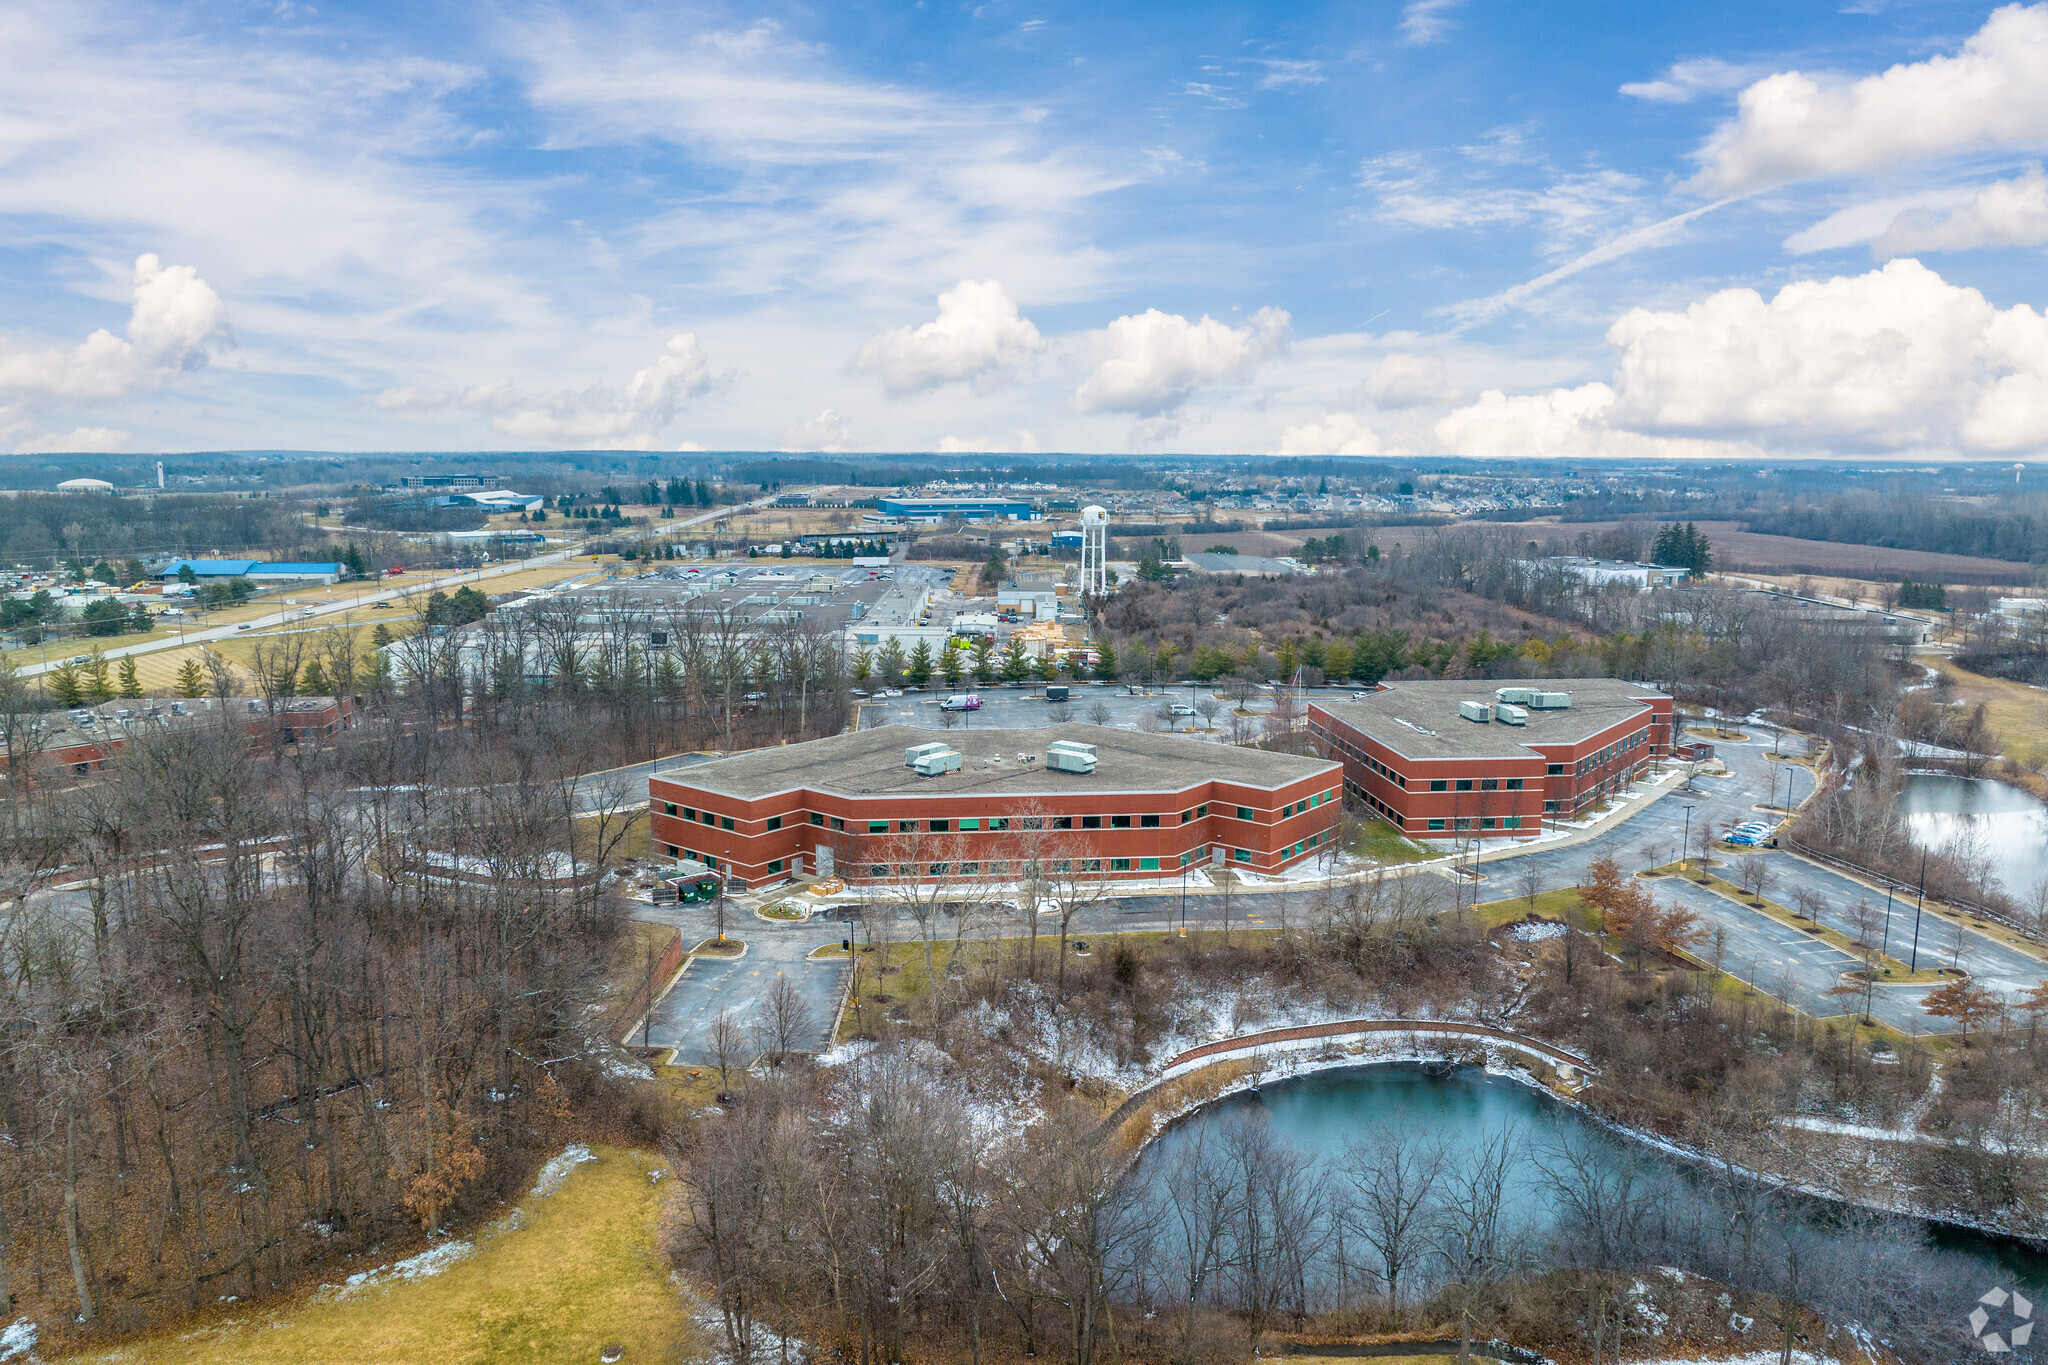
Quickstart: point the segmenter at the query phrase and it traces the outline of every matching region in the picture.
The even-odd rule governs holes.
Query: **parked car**
[[[1172,716],[1179,718],[1184,718],[1196,716],[1195,707],[1185,703],[1174,703],[1169,710]]]
[[[979,710],[983,704],[978,694],[954,694],[943,699],[940,704],[941,711],[960,712]]]

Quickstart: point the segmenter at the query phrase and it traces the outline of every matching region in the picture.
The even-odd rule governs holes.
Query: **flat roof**
[[[1646,710],[1646,699],[1663,696],[1655,687],[1610,678],[1529,681],[1505,680],[1413,681],[1391,683],[1388,689],[1355,701],[1311,701],[1311,705],[1399,754],[1415,759],[1444,759],[1535,756],[1535,745],[1557,746],[1577,743]],[[1498,687],[1522,686],[1571,694],[1570,708],[1529,710],[1525,727],[1466,720],[1458,713],[1460,701],[1495,702]]]
[[[737,755],[656,779],[749,801],[802,787],[848,796],[1066,795],[1076,793],[1181,792],[1213,778],[1271,790],[1342,766],[1329,760],[1217,744],[1185,737],[1070,723],[1039,728],[963,728],[947,731],[893,725]],[[962,754],[962,770],[940,777],[922,778],[904,764],[904,751],[912,745],[945,742]],[[1047,772],[1044,768],[1046,746],[1061,739],[1095,746],[1098,762],[1094,773]],[[1035,761],[1018,763],[1019,753],[1030,753]]]

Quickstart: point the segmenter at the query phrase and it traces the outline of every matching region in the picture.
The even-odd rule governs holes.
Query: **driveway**
[[[740,959],[696,958],[654,1010],[647,1034],[651,1045],[676,1047],[678,1062],[703,1066],[712,1060],[707,1044],[709,1025],[722,1008],[749,1026],[759,1013],[767,993],[778,977],[787,977],[801,993],[815,1023],[813,1034],[799,1045],[805,1049],[824,1050],[838,1005],[845,958],[809,962],[805,956],[815,948],[839,943],[845,927],[835,922],[775,923],[760,920],[743,910],[728,910],[727,938],[745,941],[748,950]],[[636,918],[678,926],[688,947],[716,934],[715,919],[709,908],[699,905],[644,907]]]

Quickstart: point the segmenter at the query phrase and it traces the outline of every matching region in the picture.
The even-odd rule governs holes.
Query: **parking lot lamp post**
[[[1920,873],[1914,928],[1914,934],[1911,960],[1909,964],[1909,973],[1917,970],[1917,947],[1920,934],[1921,914],[1924,905],[1925,873],[1927,861],[1927,850],[1923,849],[1923,861]]]
[[[1180,937],[1186,939],[1186,905],[1188,870],[1188,865],[1184,863],[1181,869],[1180,908]]]
[[[1888,955],[1888,944],[1889,922],[1896,884],[1887,876],[1887,898],[1885,912],[1883,934],[1881,941],[1881,956]]]
[[[1689,868],[1689,827],[1693,806],[1687,805],[1682,808],[1685,813],[1685,831],[1682,836],[1681,855],[1681,876]]]

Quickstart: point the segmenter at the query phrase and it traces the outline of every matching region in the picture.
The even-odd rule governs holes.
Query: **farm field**
[[[1851,544],[1749,533],[1736,521],[1697,522],[1712,543],[1716,569],[1769,573],[1826,575],[1895,582],[1902,577],[1956,584],[2023,584],[2029,580],[2030,565],[1972,556]],[[1525,534],[1531,539],[1573,541],[1582,532],[1595,536],[1630,523],[1615,521],[1568,523],[1548,518],[1522,522],[1469,522],[1462,525],[1499,528]]]

